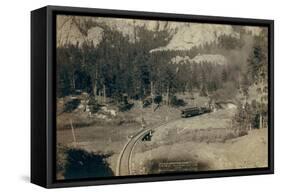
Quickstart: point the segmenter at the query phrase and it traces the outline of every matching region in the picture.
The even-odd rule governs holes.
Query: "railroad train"
[[[191,117],[199,115],[206,113],[210,113],[211,111],[211,109],[206,107],[190,107],[192,108],[187,108],[181,111],[181,117],[184,118]]]
[[[142,138],[142,141],[151,141],[153,131],[151,130],[150,130],[144,134]]]

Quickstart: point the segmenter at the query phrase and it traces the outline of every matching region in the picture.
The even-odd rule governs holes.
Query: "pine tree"
[[[255,37],[254,41],[254,45],[252,50],[248,59],[248,71],[251,76],[252,81],[254,82],[257,87],[257,92],[259,97],[260,105],[261,103],[259,110],[259,128],[263,128],[264,126],[264,121],[267,117],[267,108],[266,108],[268,103],[267,100],[267,82],[268,68],[267,70],[268,64],[268,48],[267,43],[268,45],[267,36],[267,31],[263,30],[260,35]]]

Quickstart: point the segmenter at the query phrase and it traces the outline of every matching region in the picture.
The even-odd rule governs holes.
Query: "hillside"
[[[165,46],[152,49],[151,52],[167,50],[188,50],[195,46],[203,46],[208,43],[217,42],[219,37],[223,35],[227,35],[239,39],[240,37],[239,33],[235,31],[233,27],[229,25],[206,24],[192,23],[171,22],[163,21],[154,21],[140,20],[113,18],[89,17],[76,17],[58,16],[57,21],[57,26],[58,30],[57,37],[57,46],[61,46],[67,43],[82,45],[83,42],[92,41],[97,46],[103,35],[103,27],[107,26],[115,30],[122,32],[124,36],[128,36],[132,42],[134,39],[138,39],[138,36],[135,31],[135,27],[143,27],[148,30],[153,31],[167,31],[172,37],[171,41]],[[247,32],[254,35],[258,35],[262,30],[259,28],[246,26],[248,27],[241,27]]]

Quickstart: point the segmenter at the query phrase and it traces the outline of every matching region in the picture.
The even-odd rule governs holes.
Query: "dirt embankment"
[[[189,161],[196,162],[200,165],[202,165],[202,169],[198,170],[215,170],[249,168],[267,167],[268,163],[267,159],[268,157],[268,144],[267,139],[268,133],[268,129],[260,129],[258,130],[252,130],[248,135],[228,140],[224,142],[215,142],[211,143],[190,141],[191,142],[181,142],[163,146],[140,153],[135,154],[133,166],[135,174],[144,173],[149,173],[150,171],[149,167],[154,160],[161,160],[165,162],[169,162],[180,161],[184,162]]]
[[[235,112],[235,109],[226,109],[211,113],[186,119],[182,119],[176,122],[172,122],[154,133],[151,142],[139,142],[135,149],[133,163],[134,174],[142,174],[151,173],[149,168],[151,167],[154,161],[171,162],[193,162],[198,163],[199,169],[197,170],[217,170],[243,168],[250,168],[263,167],[267,166],[267,146],[268,148],[267,135],[268,129],[252,130],[247,135],[240,137],[231,129],[231,120],[232,116]]]

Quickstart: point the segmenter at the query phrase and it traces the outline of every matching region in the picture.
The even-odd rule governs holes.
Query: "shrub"
[[[73,99],[67,102],[66,103],[64,106],[64,112],[71,112],[76,109],[79,105],[80,104],[80,100],[78,99]]]
[[[248,135],[248,131],[244,130],[242,130],[238,132],[238,136],[240,137],[243,136]]]
[[[171,99],[170,104],[173,106],[177,107],[181,106],[185,106],[186,103],[185,103],[183,99],[179,99],[175,96],[174,95]]]
[[[126,111],[130,110],[133,106],[135,104],[131,103],[122,103],[118,104],[118,107],[119,111],[123,112]]]
[[[154,102],[156,104],[160,104],[162,101],[162,96],[161,95],[157,95],[156,97],[155,95]]]
[[[99,111],[101,106],[98,104],[97,100],[94,100],[96,99],[92,96],[89,100],[88,105],[91,113],[95,113]]]
[[[222,138],[222,142],[224,143],[228,140],[233,139],[237,137],[237,135],[235,135],[235,134],[231,132],[232,133],[228,133],[223,137]]]
[[[145,108],[151,105],[152,103],[152,98],[147,98],[143,100],[143,108]]]

